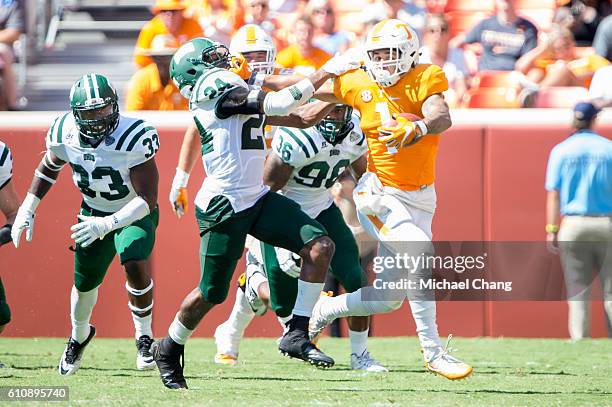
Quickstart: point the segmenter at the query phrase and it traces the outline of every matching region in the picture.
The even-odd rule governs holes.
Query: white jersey
[[[206,173],[206,177],[195,199],[196,206],[205,212],[212,197],[220,195],[228,198],[235,213],[250,208],[270,189],[263,184],[263,173],[266,151],[263,134],[264,114],[246,115],[233,115],[229,117],[219,117],[216,111],[216,106],[221,96],[229,90],[239,87],[250,88],[237,74],[224,69],[217,68],[204,73],[197,81],[190,100],[190,108],[200,135],[202,150],[202,159]]]
[[[93,209],[109,213],[113,213],[119,210],[131,200],[137,196],[130,179],[130,169],[153,158],[159,148],[159,137],[155,128],[143,120],[121,116],[116,130],[108,136],[95,148],[82,142],[72,113],[66,113],[56,119],[47,134],[46,141],[47,149],[71,166],[75,185],[80,189],[84,202]]]
[[[0,190],[11,180],[12,176],[12,156],[10,150],[7,145],[0,141]]]
[[[312,218],[316,218],[320,212],[328,208],[333,200],[330,190],[337,179],[347,167],[367,151],[367,144],[365,137],[360,128],[359,117],[353,113],[352,121],[354,128],[339,144],[333,145],[325,140],[315,127],[300,129],[281,127],[276,132],[272,145],[272,151],[288,164],[295,168],[288,182],[281,190],[281,194],[300,204],[302,210]]]

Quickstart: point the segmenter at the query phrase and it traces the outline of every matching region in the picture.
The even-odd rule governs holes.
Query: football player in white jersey
[[[153,344],[152,351],[165,386],[174,389],[187,387],[180,360],[186,342],[206,313],[215,305],[225,301],[236,264],[242,256],[247,234],[300,254],[302,262],[297,298],[288,330],[278,345],[282,353],[322,367],[333,366],[333,360],[315,347],[308,338],[307,325],[312,308],[319,296],[335,246],[322,226],[300,210],[298,204],[269,190],[262,181],[266,149],[263,137],[264,124],[308,127],[323,118],[328,109],[324,108],[313,114],[313,122],[305,121],[303,114],[310,106],[296,112],[325,81],[358,66],[358,62],[340,58],[330,60],[322,69],[292,86],[277,92],[267,92],[259,88],[252,88],[237,74],[230,71],[233,62],[228,49],[223,45],[204,38],[189,41],[176,51],[171,64],[171,76],[183,96],[190,98],[190,108],[200,137],[194,140],[184,140],[173,186],[186,187],[188,174],[201,154],[207,176],[195,199],[196,215],[200,229],[200,261],[201,277],[199,285],[188,294],[170,327],[167,338]]]
[[[6,224],[0,228],[0,246],[1,246],[11,241],[11,230],[19,205],[20,200],[15,190],[12,180],[12,156],[9,147],[0,140],[0,210],[6,219]],[[7,302],[3,285],[0,275],[0,335],[11,320],[11,315],[9,306]],[[0,368],[5,367],[0,361]]]
[[[71,311],[72,331],[59,364],[59,374],[70,375],[78,370],[84,350],[96,333],[94,326],[89,323],[100,285],[113,258],[118,254],[126,273],[126,287],[135,328],[138,369],[152,369],[155,365],[150,351],[153,335],[151,328],[153,301],[153,282],[146,264],[153,247],[159,216],[157,205],[158,172],[154,157],[159,147],[159,139],[156,129],[145,121],[120,115],[116,91],[105,76],[92,73],[83,76],[73,84],[70,94],[71,111],[60,116],[54,121],[46,136],[47,151],[35,172],[29,192],[20,207],[12,229],[12,240],[17,248],[22,234],[25,230],[27,242],[31,240],[34,229],[34,214],[39,203],[53,185],[65,163],[70,165],[74,182],[81,192],[83,200],[76,224],[71,227],[75,254],[74,285],[71,292]]]
[[[352,108],[346,105],[337,105],[323,120],[314,127],[303,129],[280,127],[273,140],[272,153],[266,163],[264,181],[280,193],[300,204],[303,211],[323,225],[336,245],[336,250],[330,264],[332,272],[348,292],[352,292],[364,286],[367,280],[361,269],[357,245],[350,229],[345,223],[339,210],[333,202],[331,189],[341,173],[351,166],[358,175],[365,171],[365,154],[367,147],[364,134],[360,131],[358,115],[352,115]],[[295,259],[293,254],[283,249],[276,249],[264,243],[260,250],[254,249],[249,251],[247,272],[249,296],[255,293],[259,300],[269,304],[280,319],[290,317],[297,290],[295,278],[299,272],[299,258]],[[252,319],[257,308],[247,309],[238,303],[242,299],[237,296],[235,305],[229,319],[217,328],[215,335],[217,346],[216,360],[237,360],[238,346],[245,328]],[[370,356],[366,346],[369,323],[368,317],[350,317],[349,322],[349,334],[351,345],[351,368],[373,372],[387,372],[385,368]],[[271,275],[268,284],[265,275]]]

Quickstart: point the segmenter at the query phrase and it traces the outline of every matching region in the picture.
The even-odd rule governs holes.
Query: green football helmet
[[[226,69],[230,67],[231,56],[227,47],[215,41],[205,38],[195,38],[184,44],[175,52],[170,64],[170,76],[184,98],[189,99],[196,82],[203,72],[215,68],[221,68]]]
[[[315,127],[324,138],[327,141],[333,145],[341,143],[344,138],[353,130],[354,126],[351,119],[352,117],[353,108],[350,106],[342,104],[337,104],[332,111],[319,122]]]
[[[83,141],[95,146],[99,144],[104,138],[112,133],[117,127],[119,123],[119,116],[118,97],[114,88],[108,79],[104,76],[99,74],[92,73],[84,75],[78,80],[73,85],[70,92],[70,105],[78,128]]]

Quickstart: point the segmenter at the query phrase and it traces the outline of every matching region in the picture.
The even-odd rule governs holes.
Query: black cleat
[[[164,385],[170,389],[187,389],[188,387],[183,373],[184,361],[184,346],[176,343],[169,336],[159,341],[154,342],[151,346],[151,352],[159,370],[161,379]]]
[[[151,353],[150,348],[154,341],[147,335],[143,335],[136,340],[137,358],[136,362],[138,370],[147,370],[155,368],[155,362]]]
[[[79,369],[83,353],[85,348],[91,340],[96,335],[96,330],[94,326],[90,324],[90,332],[86,340],[81,344],[71,337],[70,337],[60,360],[58,371],[59,371],[60,375],[72,375]]]
[[[320,350],[309,340],[307,326],[308,328],[308,318],[304,317],[296,317],[295,315],[289,323],[289,330],[283,336],[279,344],[279,352],[284,355],[292,358],[296,358],[307,362],[317,367],[326,368],[332,367],[335,361]]]

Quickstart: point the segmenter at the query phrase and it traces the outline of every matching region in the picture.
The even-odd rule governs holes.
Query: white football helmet
[[[276,47],[271,36],[259,26],[254,24],[248,24],[241,27],[234,35],[231,41],[229,50],[232,55],[239,53],[245,53],[257,51],[266,51],[266,61],[262,62],[249,62],[249,66],[256,72],[263,72],[269,75],[274,73],[274,67],[276,55]]]
[[[409,71],[414,65],[418,63],[419,51],[419,41],[416,32],[406,23],[400,20],[394,19],[388,19],[380,22],[374,26],[368,34],[364,45],[366,70],[371,78],[382,86],[387,87],[394,85],[400,79],[401,75]],[[372,59],[374,50],[389,50],[389,54],[386,60],[375,61]],[[395,67],[393,74],[384,68]]]

